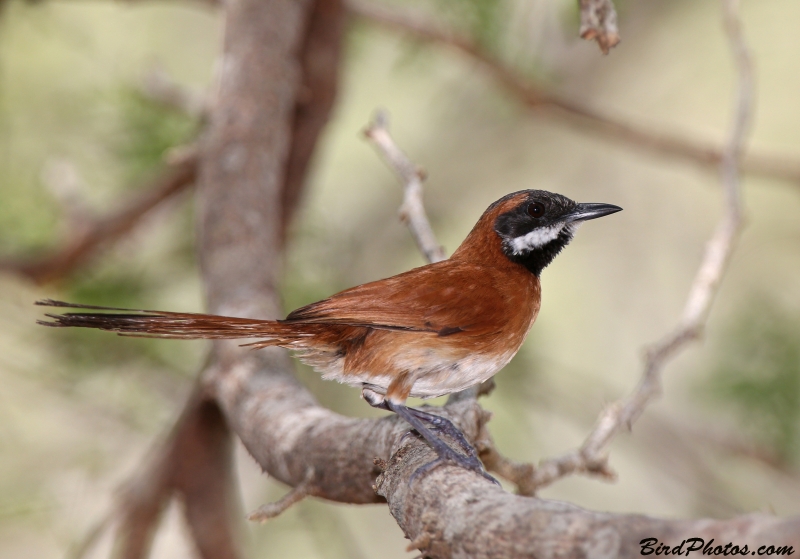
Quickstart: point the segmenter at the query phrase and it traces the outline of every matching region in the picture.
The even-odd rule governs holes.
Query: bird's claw
[[[449,452],[443,452],[433,461],[420,467],[413,472],[409,480],[409,485],[412,485],[418,476],[425,474],[444,464],[451,463],[479,474],[483,477],[497,485],[500,486],[499,482],[485,471],[481,462],[476,456],[465,456],[448,448]]]

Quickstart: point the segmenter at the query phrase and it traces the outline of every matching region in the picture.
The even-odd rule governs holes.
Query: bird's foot
[[[475,456],[466,456],[457,452],[444,444],[447,450],[437,447],[436,449],[438,456],[435,460],[418,468],[409,479],[409,484],[413,484],[416,478],[427,473],[444,464],[451,463],[466,469],[477,473],[488,480],[499,486],[499,482],[484,470],[483,466],[479,459]]]
[[[478,455],[476,450],[470,443],[459,429],[449,420],[443,417],[415,408],[408,408],[410,413],[419,419],[426,422],[430,425],[430,431],[443,434],[451,438],[471,457],[477,458]]]
[[[408,436],[415,431],[427,441],[436,452],[438,456],[436,460],[417,469],[410,478],[410,484],[420,475],[430,471],[442,464],[449,462],[475,472],[498,485],[497,481],[485,471],[474,449],[459,430],[447,419],[419,410],[410,408],[387,399],[387,407],[401,417],[413,427],[413,431],[409,431],[404,437]],[[466,456],[457,452],[429,428],[424,424],[428,422],[438,431],[448,433],[467,452]]]

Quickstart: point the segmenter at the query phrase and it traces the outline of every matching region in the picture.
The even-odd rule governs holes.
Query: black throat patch
[[[555,239],[539,247],[528,250],[521,253],[515,254],[511,245],[504,241],[502,244],[504,253],[511,261],[522,265],[535,275],[540,276],[544,268],[550,264],[553,260],[569,243],[572,239],[574,234],[574,229],[568,225],[563,228]]]

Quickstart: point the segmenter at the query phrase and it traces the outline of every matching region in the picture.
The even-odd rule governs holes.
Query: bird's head
[[[522,265],[539,277],[542,271],[571,240],[578,227],[582,222],[621,211],[620,207],[611,204],[593,203],[577,203],[565,196],[541,190],[527,190],[510,194],[493,203],[486,211],[464,244],[469,245],[471,236],[492,227],[495,238],[499,237],[501,252],[511,261]]]
[[[537,276],[572,239],[575,232],[582,222],[614,213],[623,210],[618,206],[600,203],[577,203],[565,196],[541,190],[529,190],[509,195],[515,203],[511,208],[499,214],[494,221],[494,230],[501,239],[503,252],[511,260],[525,266]]]

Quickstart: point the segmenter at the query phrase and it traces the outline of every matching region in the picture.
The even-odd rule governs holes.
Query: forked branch
[[[168,164],[165,170],[144,193],[122,205],[117,209],[68,234],[64,242],[48,254],[35,258],[10,258],[0,261],[0,270],[18,274],[38,284],[43,284],[63,277],[91,258],[102,248],[120,239],[138,224],[143,216],[167,200],[173,197],[194,183],[197,175],[197,156],[193,148],[187,148]]]

